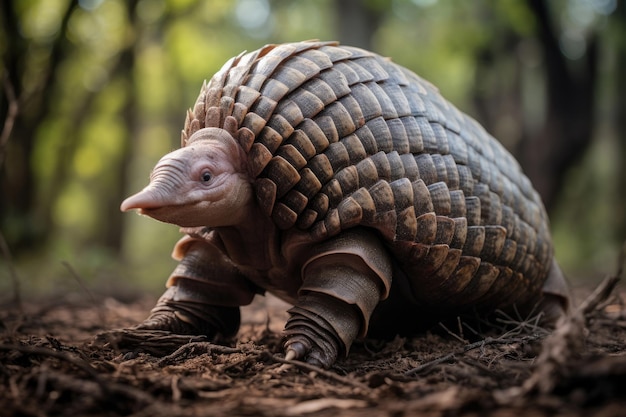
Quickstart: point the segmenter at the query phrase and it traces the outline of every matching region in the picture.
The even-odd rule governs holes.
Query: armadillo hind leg
[[[381,299],[386,297],[391,286],[391,264],[389,256],[379,239],[374,233],[363,230],[346,231],[345,233],[318,246],[309,260],[302,269],[303,281],[295,306],[289,310],[290,317],[285,327],[285,339],[284,346],[287,358],[304,360],[322,367],[330,367],[340,354],[347,354],[353,341],[367,333],[369,318]]]
[[[558,319],[570,311],[571,297],[569,286],[563,273],[555,259],[553,259],[548,277],[543,286],[542,291],[543,296],[540,306],[540,310],[544,315],[542,322],[547,325],[554,325]]]
[[[179,334],[205,335],[213,339],[234,337],[240,325],[240,315],[239,306],[247,304],[253,299],[254,292],[247,282],[230,263],[226,261],[221,251],[212,244],[204,240],[186,236],[178,242],[174,251],[175,257],[181,260],[171,275],[167,283],[167,289],[161,297],[147,319],[135,328],[142,329],[165,330]]]

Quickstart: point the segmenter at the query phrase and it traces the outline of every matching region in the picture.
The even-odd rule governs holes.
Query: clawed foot
[[[300,360],[322,368],[330,368],[335,362],[343,346],[339,337],[331,325],[319,315],[313,313],[307,309],[296,306],[289,310],[291,316],[286,324],[284,332],[285,336],[283,344],[286,360]]]
[[[210,306],[203,305],[199,306],[183,304],[179,302],[174,306],[160,301],[146,320],[136,326],[126,329],[108,331],[97,335],[95,341],[99,343],[109,343],[118,349],[147,352],[157,356],[167,355],[184,344],[196,341],[203,341],[222,342],[233,336],[238,329],[240,320],[239,309],[232,307]]]
[[[297,359],[324,368],[330,368],[336,361],[340,354],[347,354],[351,344],[357,336],[361,323],[360,315],[354,306],[324,294],[311,293],[305,295],[301,295],[296,305],[288,311],[291,316],[284,327],[285,340],[283,344],[286,359]]]
[[[202,334],[211,337],[214,331],[203,331],[197,326],[186,320],[186,317],[182,316],[172,309],[163,309],[158,311],[154,311],[145,321],[131,328],[135,330],[161,330],[180,335],[200,335]]]
[[[189,302],[168,300],[160,300],[152,310],[150,316],[143,322],[135,327],[138,330],[165,330],[176,334],[191,335],[203,335],[211,340],[231,338],[237,333],[240,323],[240,312],[238,307],[227,307],[201,304]]]
[[[314,345],[308,338],[304,336],[294,337],[285,342],[285,360],[300,360],[322,368],[330,368],[337,358],[337,353],[335,349],[324,350],[318,345]]]
[[[96,336],[96,342],[109,344],[116,349],[130,353],[147,352],[154,356],[164,356],[170,354],[181,346],[191,342],[212,341],[219,341],[214,327],[206,326],[202,327],[192,322],[178,312],[166,306],[157,306],[149,317],[143,322],[130,328],[107,331]]]

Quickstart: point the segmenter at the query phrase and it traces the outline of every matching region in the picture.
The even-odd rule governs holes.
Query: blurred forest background
[[[228,58],[244,50],[254,50],[265,44],[318,38],[364,47],[390,57],[437,85],[446,98],[475,118],[514,153],[542,195],[551,216],[558,259],[572,280],[595,280],[614,270],[619,248],[626,235],[626,4],[617,0],[265,0],[1,0],[0,9],[0,287],[3,297],[11,294],[16,276],[23,291],[76,291],[82,284],[101,291],[144,288],[159,294],[174,263],[168,256],[179,235],[176,227],[131,214],[119,213],[122,198],[144,187],[154,162],[177,147],[186,109],[192,105],[204,79],[209,79]]]

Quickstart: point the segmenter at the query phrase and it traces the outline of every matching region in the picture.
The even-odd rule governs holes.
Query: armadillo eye
[[[206,171],[201,174],[201,178],[202,182],[206,182],[210,181],[212,177],[210,173],[211,172]]]

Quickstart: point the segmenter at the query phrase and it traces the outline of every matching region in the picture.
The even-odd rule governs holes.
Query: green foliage
[[[587,280],[591,277],[601,279],[604,275],[614,273],[620,245],[611,238],[617,217],[626,215],[616,211],[618,196],[610,191],[618,188],[617,179],[615,175],[619,161],[615,138],[611,132],[604,131],[581,162],[570,171],[568,180],[562,192],[563,197],[553,214],[552,219],[555,245],[560,262],[568,268],[570,278],[575,282]]]
[[[20,86],[20,120],[24,129],[15,131],[8,148],[16,156],[21,150],[15,143],[25,139],[18,134],[32,131],[32,153],[26,157],[34,182],[31,211],[23,212],[8,204],[0,221],[1,232],[14,241],[30,227],[47,238],[36,251],[21,249],[17,255],[22,265],[40,265],[40,275],[29,270],[29,276],[67,275],[67,269],[57,268],[62,260],[68,260],[89,280],[132,277],[136,281],[158,289],[175,263],[166,257],[178,235],[175,227],[116,211],[123,197],[145,186],[151,167],[162,155],[177,147],[186,109],[192,105],[203,80],[208,79],[231,57],[245,50],[255,49],[266,43],[313,39],[333,40],[345,16],[335,16],[334,1],[234,0],[90,0],[11,0],[18,22],[20,38],[16,40],[0,28],[0,53],[5,61],[12,42],[24,46],[18,62]],[[412,69],[438,86],[447,98],[469,114],[479,115],[474,103],[482,96],[497,101],[519,77],[525,85],[520,98],[529,126],[540,122],[543,112],[543,79],[537,43],[537,25],[525,2],[514,0],[483,0],[467,2],[448,0],[371,0],[363,3],[381,17],[380,25],[372,30],[373,49]],[[588,169],[598,175],[573,174],[575,185],[568,186],[556,225],[561,258],[572,265],[595,248],[604,235],[595,232],[598,216],[609,216],[607,206],[598,207],[593,215],[566,209],[585,196],[590,188],[596,188],[595,201],[606,201],[608,190],[596,187],[613,173],[602,172],[592,154]],[[590,32],[607,18],[595,9],[572,11],[582,1],[572,0],[555,4],[557,19],[566,29]],[[514,144],[519,127],[504,106],[492,126],[505,143]],[[486,68],[481,53],[506,50],[512,38],[519,47],[494,61],[493,68]],[[575,239],[567,239],[578,215],[593,219]],[[4,167],[5,180],[16,183],[17,161],[9,156]],[[593,16],[582,27],[575,16]],[[0,274],[9,273],[0,266]]]

